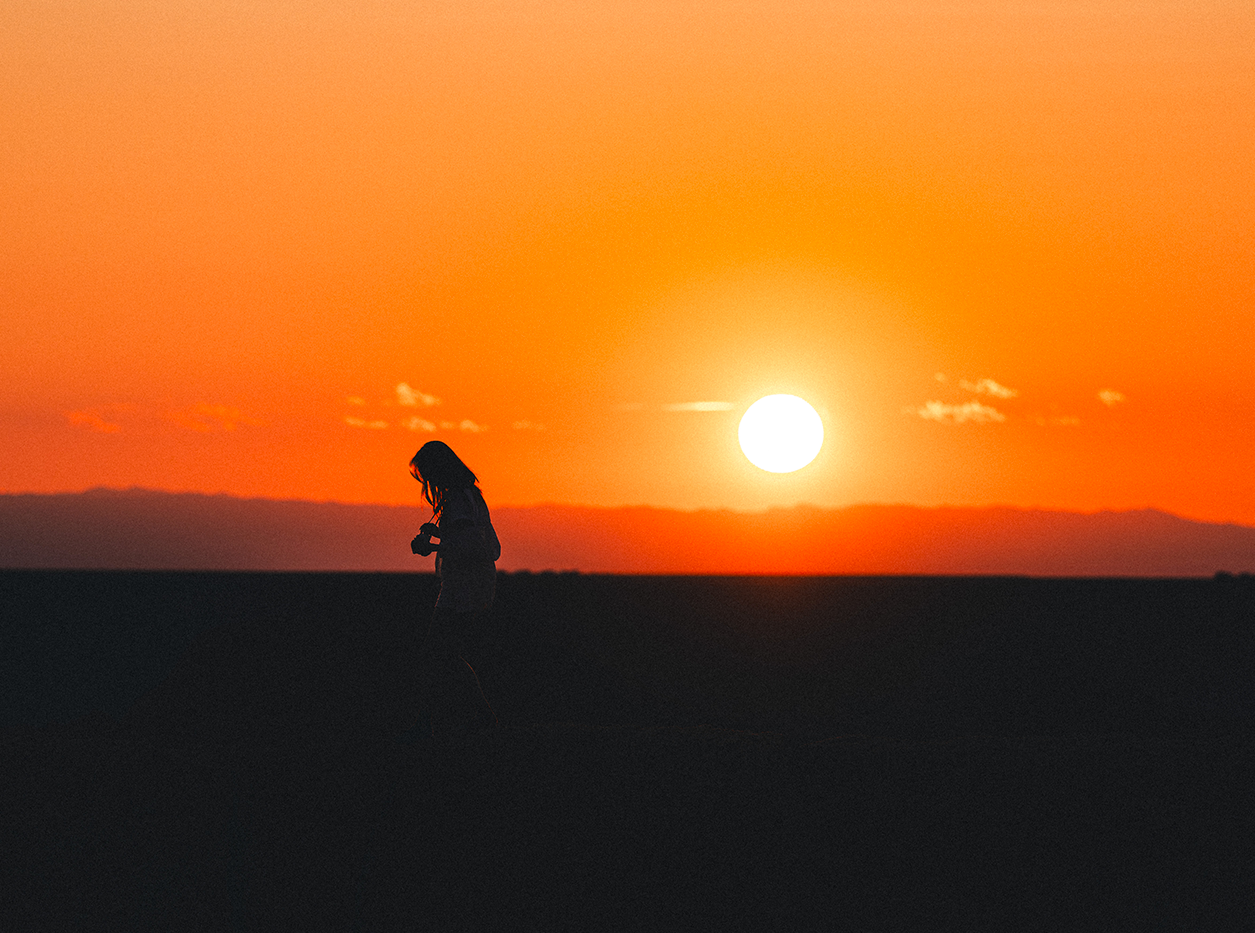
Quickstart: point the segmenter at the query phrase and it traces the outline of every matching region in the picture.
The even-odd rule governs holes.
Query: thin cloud
[[[437,430],[436,424],[430,421],[416,417],[412,417],[403,422],[404,427],[411,431],[420,432],[431,433]]]
[[[1080,418],[1076,416],[1054,416],[1048,417],[1039,416],[1035,418],[1035,423],[1040,426],[1063,427],[1074,427],[1080,425]]]
[[[98,410],[91,410],[65,411],[65,416],[71,424],[99,433],[117,433],[122,429],[120,424],[106,420]]]
[[[960,380],[960,386],[965,390],[981,394],[985,394],[1002,399],[1008,399],[1018,396],[1018,391],[1002,385],[991,379],[985,378],[974,383],[966,380]]]
[[[696,401],[683,403],[665,404],[661,406],[663,411],[674,412],[688,411],[701,412],[728,411],[734,408],[733,403],[718,401]]]
[[[458,430],[470,433],[481,433],[488,430],[488,426],[478,424],[469,419],[463,419],[457,426]]]
[[[356,406],[365,406],[367,403],[364,397],[356,396],[349,396],[346,400],[349,405]]]
[[[913,413],[924,419],[946,424],[982,423],[1000,423],[1006,421],[1006,416],[995,408],[971,401],[958,405],[949,404],[936,400],[930,400],[917,409],[907,409],[908,413]]]
[[[1125,401],[1127,397],[1122,393],[1112,389],[1102,389],[1097,394],[1098,399],[1106,406],[1110,408],[1115,406]]]
[[[395,389],[398,404],[408,407],[432,407],[440,404],[442,399],[411,388],[407,383],[403,382],[397,385]]]
[[[217,430],[232,431],[240,424],[256,426],[262,422],[244,414],[237,408],[229,406],[204,403],[200,403],[190,408],[168,412],[167,417],[176,424],[186,429],[202,433],[212,432]]]
[[[368,420],[350,416],[346,416],[343,421],[349,425],[354,427],[375,430],[387,429],[389,426],[388,422],[383,420]]]

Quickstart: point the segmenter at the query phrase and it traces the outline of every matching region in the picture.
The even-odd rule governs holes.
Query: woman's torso
[[[436,604],[437,608],[447,608],[457,612],[473,612],[486,610],[491,603],[495,588],[495,561],[500,555],[500,547],[485,501],[477,488],[469,486],[450,491],[442,509],[439,524],[441,531],[441,545],[436,568],[441,580],[441,588]]]

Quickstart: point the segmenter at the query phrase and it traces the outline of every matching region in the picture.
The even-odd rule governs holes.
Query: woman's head
[[[410,462],[410,472],[422,485],[423,496],[432,507],[437,517],[442,511],[447,491],[477,484],[477,477],[458,457],[447,444],[440,441],[430,441],[420,448]]]

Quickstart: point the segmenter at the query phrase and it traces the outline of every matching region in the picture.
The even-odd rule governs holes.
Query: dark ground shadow
[[[695,929],[1195,929],[1249,913],[1255,748],[1250,731],[1255,662],[1255,594],[1246,581],[1114,581],[630,578],[503,574],[496,617],[498,648],[477,665],[503,728],[452,750],[399,740],[417,704],[412,675],[421,618],[434,595],[432,578],[406,575],[126,575],[94,589],[73,574],[4,575],[5,596],[35,625],[76,589],[80,619],[130,620],[183,612],[207,619],[174,663],[131,663],[156,685],[110,685],[98,695],[134,699],[8,732],[3,753],[20,789],[3,804],[7,863],[1,897],[9,929],[682,930]]]

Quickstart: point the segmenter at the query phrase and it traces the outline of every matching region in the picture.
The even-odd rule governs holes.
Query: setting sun
[[[814,460],[823,443],[823,424],[815,409],[805,401],[793,395],[778,394],[761,398],[749,407],[740,421],[738,436],[742,451],[755,466],[772,473],[790,473],[800,469]]]

